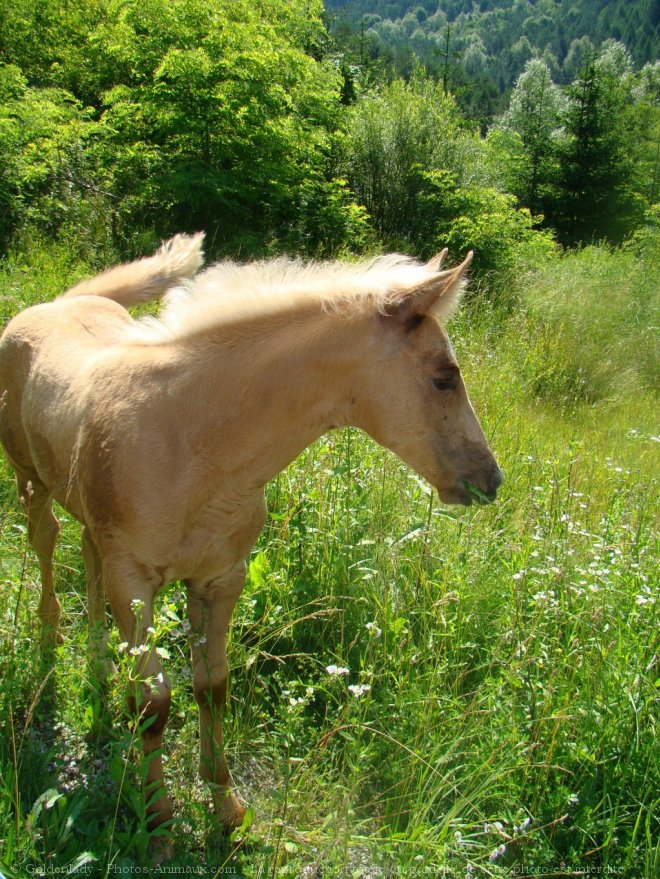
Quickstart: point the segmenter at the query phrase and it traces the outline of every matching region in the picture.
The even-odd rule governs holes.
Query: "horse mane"
[[[171,289],[163,299],[163,306],[158,316],[143,317],[134,322],[128,333],[133,340],[145,343],[171,342],[183,339],[212,328],[242,324],[251,319],[266,318],[307,309],[311,303],[326,311],[355,317],[384,312],[391,301],[402,291],[422,282],[436,272],[412,258],[398,254],[390,254],[355,263],[306,261],[284,257],[241,264],[233,261],[224,261],[210,267],[192,280]]]

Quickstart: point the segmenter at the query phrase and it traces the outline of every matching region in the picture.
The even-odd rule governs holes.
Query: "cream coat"
[[[470,404],[452,347],[439,319],[455,306],[469,260],[449,271],[440,270],[444,253],[425,265],[395,255],[352,266],[279,260],[245,265],[222,263],[190,281],[202,264],[202,236],[177,236],[153,257],[114,269],[73,289],[53,302],[28,308],[11,321],[0,340],[0,438],[17,477],[18,491],[28,513],[29,539],[40,560],[42,579],[40,613],[46,643],[59,639],[60,606],[54,591],[52,559],[59,526],[52,510],[53,498],[81,522],[91,637],[97,668],[104,668],[105,596],[124,640],[135,647],[148,642],[155,594],[174,579],[185,582],[193,640],[194,693],[200,709],[201,773],[210,783],[219,820],[228,827],[240,825],[245,809],[233,792],[222,748],[221,711],[227,688],[226,636],[232,611],[244,584],[245,561],[265,520],[264,485],[322,433],[347,424],[361,428],[427,478],[447,503],[469,503],[473,496],[492,500],[502,478]],[[136,668],[144,684],[132,696],[133,708],[151,721],[142,736],[146,753],[151,755],[147,782],[160,793],[151,804],[152,827],[172,816],[159,755],[170,703],[170,685],[153,646],[140,655]],[[160,296],[172,288],[160,317],[133,321],[125,307]]]

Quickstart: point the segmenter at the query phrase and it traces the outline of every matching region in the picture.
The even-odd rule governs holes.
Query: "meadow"
[[[227,707],[228,754],[237,789],[252,808],[246,826],[229,840],[217,834],[197,767],[197,711],[193,698],[182,592],[175,585],[163,592],[156,637],[175,687],[165,758],[178,816],[170,831],[176,856],[151,874],[263,877],[343,877],[610,876],[651,879],[660,875],[660,668],[657,519],[658,499],[657,345],[660,237],[649,231],[618,250],[594,246],[516,268],[495,287],[486,278],[475,282],[449,328],[477,412],[506,479],[495,505],[467,509],[443,507],[421,479],[355,429],[327,434],[268,486],[269,520],[249,562],[248,583],[235,615],[230,647],[231,681]],[[126,717],[124,692],[131,668],[114,629],[111,645],[119,672],[103,705],[87,666],[85,591],[78,525],[59,510],[63,528],[56,557],[65,641],[49,665],[38,650],[38,566],[26,543],[25,515],[16,501],[12,474],[3,458],[0,467],[0,869],[6,877],[62,873],[100,877],[147,874],[149,864],[141,753]],[[90,270],[63,246],[37,244],[5,259],[0,269],[2,323],[22,307],[51,298]]]

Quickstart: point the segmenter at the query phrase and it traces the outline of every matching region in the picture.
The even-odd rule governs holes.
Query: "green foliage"
[[[490,187],[472,185],[460,187],[451,173],[439,171],[423,173],[424,187],[419,200],[420,215],[426,222],[429,239],[435,238],[435,250],[442,242],[455,254],[465,253],[468,249],[475,249],[475,271],[482,274],[494,275],[492,288],[509,284],[514,270],[522,265],[543,263],[556,250],[551,234],[536,229],[529,211],[518,207],[514,196],[503,194]]]
[[[489,162],[495,181],[513,194],[548,226],[556,230],[564,245],[604,239],[618,245],[642,220],[643,214],[651,207],[656,197],[660,170],[658,144],[660,120],[660,103],[655,66],[649,65],[635,74],[625,47],[619,43],[609,42],[596,54],[587,54],[585,64],[574,82],[562,92],[551,80],[548,66],[537,60],[531,61],[515,86],[509,108],[488,136]]]
[[[420,76],[408,83],[398,79],[376,93],[367,93],[350,108],[346,146],[346,164],[349,183],[359,202],[363,204],[378,235],[387,248],[400,248],[419,252],[433,246],[434,235],[428,226],[428,212],[420,212],[419,200],[425,186],[423,173],[442,168],[465,184],[478,174],[480,145],[477,137],[463,126],[453,98],[445,95],[439,86]]]
[[[28,224],[50,232],[79,227],[79,240],[101,239],[101,224],[120,247],[139,251],[146,231],[159,238],[180,230],[205,228],[215,251],[248,254],[285,246],[290,241],[314,253],[341,249],[364,237],[358,210],[334,169],[334,145],[339,127],[341,77],[326,58],[320,3],[273,1],[263,8],[246,2],[179,0],[165,5],[159,1],[118,0],[103,8],[72,0],[63,16],[60,4],[46,2],[39,28],[46,45],[39,60],[28,37],[37,9],[27,0],[9,11],[1,33],[14,67],[3,66],[4,87],[0,150],[8,159],[0,190],[5,209],[1,231],[5,248],[14,232]],[[326,220],[313,219],[301,206],[312,201]],[[329,235],[328,217],[337,225]]]
[[[0,162],[3,166],[0,181],[0,249],[6,248],[16,230],[29,227],[47,234],[63,233],[81,243],[93,237],[97,246],[109,238],[110,229],[103,198],[94,184],[94,174],[89,145],[96,128],[71,94],[56,88],[32,89],[16,66],[0,64]]]
[[[542,191],[544,183],[556,176],[556,148],[555,143],[565,100],[559,89],[552,81],[549,67],[542,61],[534,59],[528,62],[524,71],[518,79],[511,95],[508,109],[498,122],[504,133],[516,135],[520,138],[519,162],[514,173],[509,175],[510,190],[535,214],[541,213],[543,204],[548,198]],[[515,139],[510,142],[512,146],[511,152],[517,151]]]
[[[349,60],[363,68],[385,68],[391,75],[408,77],[417,65],[422,65],[434,79],[445,83],[457,97],[462,110],[485,127],[503,107],[503,99],[531,58],[541,59],[552,68],[556,79],[565,84],[571,82],[583,67],[588,53],[609,39],[621,40],[629,49],[637,66],[656,61],[660,44],[657,0],[516,0],[464,0],[444,0],[424,5],[425,15],[418,15],[415,2],[384,0],[326,0],[330,11],[331,30]],[[448,25],[450,46],[447,50]]]
[[[111,168],[111,189],[122,197],[121,227],[143,226],[148,215],[157,220],[160,235],[180,229],[206,228],[218,247],[227,251],[254,250],[258,241],[269,241],[293,211],[299,189],[312,177],[324,175],[338,107],[339,81],[332,67],[311,57],[307,50],[320,38],[319,8],[303,4],[273,4],[266,18],[251,4],[203,3],[181,0],[163,9],[161,3],[121,3],[119,14],[99,33],[97,51],[103,58],[120,51],[116,61],[123,74],[115,87],[104,92],[104,122],[113,136],[103,147],[105,164]],[[143,197],[131,197],[141,177]]]
[[[630,63],[624,48],[618,44],[612,44],[597,57],[589,58],[579,77],[568,90],[570,102],[565,121],[565,136],[558,146],[559,169],[555,204],[552,211],[551,219],[564,241],[570,243],[606,238],[619,243],[628,231],[640,220],[644,210],[644,202],[635,185],[636,169],[628,107],[632,84]]]

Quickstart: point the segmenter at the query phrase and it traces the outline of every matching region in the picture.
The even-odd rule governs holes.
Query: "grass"
[[[590,261],[604,289],[622,275],[621,262],[640,258],[592,249],[526,278],[518,306],[506,318],[490,305],[475,302],[453,324],[452,335],[472,396],[507,479],[497,504],[465,510],[444,508],[406,467],[354,430],[331,434],[311,448],[268,487],[270,519],[249,561],[248,583],[236,613],[230,646],[231,680],[227,721],[228,754],[239,790],[255,809],[252,827],[229,842],[215,832],[204,787],[197,777],[197,713],[192,695],[181,593],[173,586],[162,597],[158,635],[175,688],[166,745],[166,769],[177,807],[172,871],[262,877],[490,876],[609,875],[649,879],[660,875],[660,755],[657,726],[660,704],[659,600],[657,582],[658,431],[646,367],[648,323],[630,331],[629,366],[634,368],[635,384],[602,384],[595,362],[602,325],[590,325],[591,294],[571,300],[577,260]],[[140,780],[144,769],[125,719],[122,681],[116,680],[108,697],[113,726],[100,732],[103,709],[87,675],[84,585],[78,526],[64,515],[57,560],[66,641],[50,666],[37,650],[37,565],[26,546],[24,522],[5,462],[0,468],[0,861],[7,876],[67,870],[77,875],[109,876],[146,866],[148,838]],[[562,379],[562,358],[530,368],[541,337],[566,330],[567,318],[544,312],[542,293],[552,285],[563,307],[571,301],[583,346],[572,345],[568,373],[582,357],[589,393]],[[6,312],[65,286],[64,277],[81,269],[39,251],[40,285],[12,264]],[[553,381],[537,381],[551,363]],[[350,670],[347,675],[328,673],[332,665]]]

